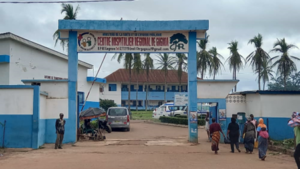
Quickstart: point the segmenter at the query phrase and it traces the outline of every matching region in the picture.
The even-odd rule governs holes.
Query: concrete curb
[[[154,121],[144,121],[144,123],[153,124],[159,125],[170,126],[175,127],[188,128],[188,126],[186,125],[173,124],[169,123],[153,122]],[[198,129],[204,129],[204,126],[198,126]]]

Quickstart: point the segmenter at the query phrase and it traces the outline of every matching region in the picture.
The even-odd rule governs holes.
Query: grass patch
[[[131,111],[132,115],[132,120],[151,120],[153,119],[152,117],[152,113],[154,112],[150,111]]]

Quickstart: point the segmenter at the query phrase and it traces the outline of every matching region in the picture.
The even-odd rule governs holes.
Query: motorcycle
[[[112,131],[111,127],[107,122],[105,119],[99,119],[98,123],[99,121],[99,128],[100,128],[107,131],[109,133],[113,132]]]

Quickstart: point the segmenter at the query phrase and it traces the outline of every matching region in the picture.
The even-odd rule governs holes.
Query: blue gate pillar
[[[66,130],[66,134],[72,138],[70,141],[72,142],[76,142],[77,130],[77,91],[78,63],[77,41],[77,31],[69,31],[69,35],[68,54],[68,118],[66,121]]]
[[[196,50],[196,37],[197,33],[195,32],[189,32],[189,44],[188,63],[188,112],[188,117],[189,141],[194,143],[198,143],[198,126],[197,117],[196,120],[192,120],[191,113],[192,112],[196,112],[196,118],[197,116],[197,67],[197,62],[196,55],[197,57]]]

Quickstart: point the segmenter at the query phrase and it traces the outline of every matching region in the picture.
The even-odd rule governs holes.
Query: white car
[[[169,109],[171,110],[171,114],[172,116],[187,115],[186,110],[187,110],[187,106],[170,106]]]
[[[171,116],[171,112],[169,108],[170,106],[174,106],[174,103],[173,102],[170,102],[163,104],[159,107],[154,110],[153,113],[152,118],[159,119],[159,117],[164,116]]]

